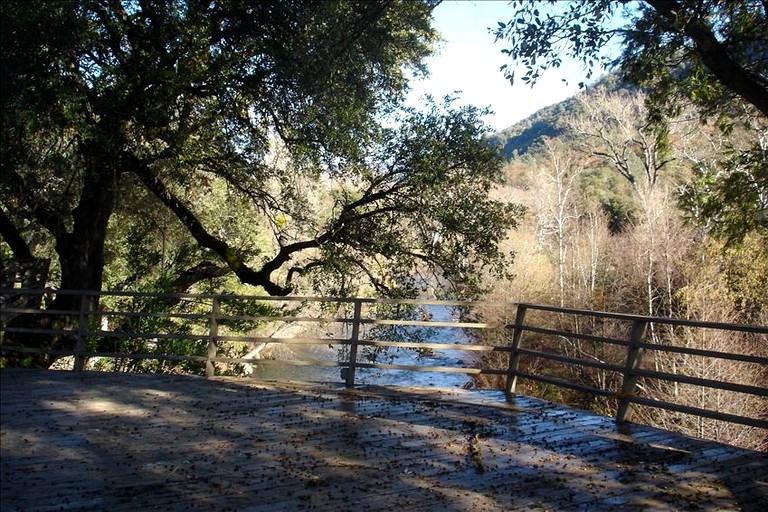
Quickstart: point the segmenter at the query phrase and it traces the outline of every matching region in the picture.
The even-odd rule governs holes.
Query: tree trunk
[[[86,172],[79,202],[72,213],[73,221],[72,231],[56,235],[56,248],[61,268],[61,289],[68,290],[101,291],[105,261],[104,250],[108,224],[115,207],[119,178],[119,172],[112,166],[104,163],[113,160],[98,147],[85,143],[82,151],[88,159],[90,169]],[[92,311],[98,305],[98,297],[92,302]],[[79,299],[72,297],[63,299],[69,301]]]
[[[114,211],[118,186],[119,174],[112,166],[99,166],[98,153],[90,152],[90,172],[85,172],[79,202],[72,212],[71,231],[61,231],[55,234],[55,247],[61,270],[60,290],[101,291],[105,261],[104,252],[108,221]],[[78,295],[56,295],[46,309],[74,312],[70,314],[54,313],[19,317],[15,325],[45,329],[72,329],[78,320],[82,300]],[[73,349],[76,340],[75,336],[54,334],[46,336],[38,334],[10,333],[7,337],[10,344],[42,348]],[[41,355],[34,355],[32,360],[25,363],[37,367],[49,367],[57,357],[45,357]],[[98,296],[94,296],[88,302],[89,313],[98,308]]]

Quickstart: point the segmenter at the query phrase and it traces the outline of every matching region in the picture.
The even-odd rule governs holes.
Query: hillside
[[[527,118],[505,129],[490,136],[488,140],[493,146],[501,149],[504,159],[509,160],[515,156],[524,154],[541,141],[542,137],[556,137],[561,133],[561,129],[557,127],[557,119],[565,113],[572,106],[574,99],[570,98],[562,102],[543,108]]]
[[[490,144],[500,149],[505,160],[509,160],[516,155],[523,155],[540,142],[543,137],[556,137],[562,134],[562,129],[558,127],[558,120],[567,113],[571,112],[575,107],[575,97],[571,97],[565,100],[542,109],[525,119],[499,132],[493,134],[488,137]],[[635,87],[619,80],[617,74],[608,74],[589,87],[608,85],[610,90],[616,90]]]

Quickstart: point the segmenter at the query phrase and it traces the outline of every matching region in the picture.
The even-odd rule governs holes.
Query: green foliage
[[[495,32],[496,38],[506,40],[509,44],[503,51],[516,64],[521,62],[526,72],[519,80],[534,85],[547,69],[560,67],[564,58],[576,59],[586,67],[586,79],[591,78],[594,68],[599,65],[608,66],[610,61],[603,51],[606,44],[613,38],[614,34],[607,26],[618,9],[618,3],[611,0],[558,2],[554,0],[532,2],[524,0],[516,0],[509,3],[514,12],[508,22],[499,22]],[[515,69],[505,64],[501,68],[510,83],[516,82]]]
[[[738,321],[744,323],[765,324],[768,317],[768,282],[765,278],[768,273],[768,238],[754,235],[745,238],[739,246],[726,248],[721,255],[716,255],[712,259],[721,263],[720,268],[724,270],[728,286],[733,298],[733,307],[737,314]]]
[[[687,98],[700,107],[704,115],[716,116],[728,111],[734,99],[740,97],[768,115],[768,85],[764,79],[768,66],[764,56],[767,50],[768,30],[768,14],[763,3],[750,0],[723,2],[708,0],[683,0],[671,3],[645,2],[632,23],[639,31],[624,35],[624,52],[620,60],[622,68],[629,78],[641,85],[649,86],[652,104],[664,112],[674,113],[682,104],[671,100]]]
[[[97,2],[66,0],[55,2],[3,2],[3,59],[2,204],[11,222],[4,224],[4,238],[17,240],[19,232],[32,233],[57,252],[62,287],[82,289],[146,289],[176,291],[227,285],[226,274],[273,294],[285,294],[313,284],[345,294],[364,287],[397,296],[417,293],[420,270],[428,269],[457,293],[472,293],[480,287],[476,273],[489,266],[502,273],[508,261],[497,244],[520,210],[487,199],[486,193],[498,174],[498,158],[478,141],[484,132],[477,111],[446,108],[395,116],[407,87],[408,68],[420,72],[437,36],[429,24],[434,1],[255,2]]]
[[[693,219],[706,219],[713,234],[720,236],[730,244],[740,244],[751,231],[764,238],[768,235],[768,151],[756,144],[750,151],[735,151],[718,166],[714,167],[701,165],[694,169],[694,178],[682,189],[680,197],[681,205]]]
[[[594,167],[585,171],[579,178],[580,194],[587,202],[592,201],[596,202],[601,210],[606,216],[608,220],[608,226],[611,233],[617,234],[625,230],[633,222],[637,207],[631,195],[631,191],[625,182],[621,180],[620,176],[609,169]]]
[[[202,356],[206,355],[206,339],[187,339],[204,332],[206,326],[198,321],[197,325],[182,315],[203,312],[198,304],[155,297],[125,297],[115,296],[102,299],[102,307],[111,311],[118,311],[124,314],[106,316],[108,331],[128,334],[132,337],[124,338],[103,337],[90,340],[88,349],[103,353],[120,354],[124,356],[95,359],[92,364],[98,369],[114,371],[128,371],[142,373],[152,372],[202,374],[204,369],[204,363],[192,361],[177,361],[161,359],[165,355],[185,355]],[[130,355],[159,356],[160,359],[148,358],[132,358]]]
[[[357,182],[338,191],[335,208],[339,210],[326,229],[328,243],[322,244],[320,257],[305,266],[316,264],[321,277],[314,285],[329,295],[357,293],[362,282],[368,282],[376,293],[391,296],[413,296],[424,286],[443,284],[445,293],[467,297],[477,294],[482,287],[478,270],[488,269],[500,276],[507,272],[510,256],[499,248],[507,229],[514,226],[522,210],[519,206],[490,199],[488,195],[492,185],[501,178],[499,155],[480,140],[483,130],[477,109],[469,107],[454,111],[448,99],[443,105],[431,104],[426,112],[409,111],[397,120],[396,127],[382,131],[380,142],[370,148],[367,160],[380,163],[376,167],[358,165]]]
[[[221,302],[220,309],[220,317],[218,321],[220,330],[230,333],[247,333],[259,327],[263,322],[261,321],[254,321],[252,317],[280,316],[283,311],[272,303],[268,302],[261,302],[246,298],[238,298],[225,296]]]
[[[175,361],[172,356],[206,356],[212,306],[210,300],[194,300],[160,296],[137,296],[125,297],[107,295],[101,301],[102,308],[115,313],[105,316],[107,331],[128,334],[127,338],[106,336],[89,340],[88,349],[96,352],[118,354],[122,356],[95,359],[93,363],[96,368],[119,371],[204,374],[205,363],[200,361]],[[218,334],[222,336],[248,334],[262,326],[265,322],[259,318],[269,316],[280,316],[280,311],[270,303],[251,299],[222,296],[217,317]],[[239,357],[246,353],[249,347],[243,343],[219,342],[218,355],[222,357]],[[144,358],[134,358],[130,355],[147,356]],[[92,325],[91,329],[99,329],[99,325]]]
[[[516,64],[522,64],[527,72],[521,80],[534,84],[546,70],[559,67],[564,56],[582,62],[588,79],[596,68],[620,68],[632,82],[649,86],[653,92],[653,103],[660,108],[675,109],[679,107],[671,98],[686,97],[717,112],[722,111],[723,103],[739,95],[765,113],[766,87],[764,78],[768,64],[764,58],[768,29],[766,22],[767,13],[763,3],[752,0],[721,2],[714,0],[681,0],[669,2],[642,1],[634,5],[622,0],[576,1],[559,2],[545,1],[511,1],[513,13],[508,23],[501,22],[494,32],[498,38],[508,42],[508,48],[502,51]],[[610,53],[613,44],[619,44],[624,51],[618,58]],[[514,81],[513,70],[504,65],[508,79]]]

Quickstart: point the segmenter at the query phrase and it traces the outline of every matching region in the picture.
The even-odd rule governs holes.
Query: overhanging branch
[[[133,159],[133,171],[146,187],[175,214],[193,237],[200,245],[215,252],[240,279],[244,283],[262,287],[271,295],[283,296],[291,292],[290,288],[280,286],[271,279],[272,272],[280,267],[282,263],[264,267],[258,271],[251,268],[238,256],[237,251],[222,240],[210,234],[190,209],[171,192],[154,172],[145,164]]]
[[[10,247],[16,260],[33,260],[33,255],[31,249],[23,238],[18,230],[2,208],[0,208],[0,235]]]
[[[758,75],[751,72],[730,56],[729,52],[725,44],[719,41],[714,33],[700,19],[689,19],[680,3],[674,0],[645,0],[652,7],[676,29],[681,31],[693,41],[703,64],[716,76],[718,80],[745,100],[759,109],[764,115],[768,116],[768,81]]]
[[[292,267],[284,284],[279,284],[272,278],[273,274],[286,266],[297,254],[310,250],[319,248],[324,244],[342,241],[352,226],[371,217],[402,209],[402,205],[387,204],[381,205],[377,208],[368,208],[376,203],[393,196],[407,185],[403,182],[399,182],[387,189],[369,193],[355,201],[344,206],[335,221],[330,224],[326,230],[314,238],[295,242],[281,246],[273,258],[263,263],[260,269],[250,268],[227,242],[211,234],[203,225],[192,210],[172,193],[156,173],[147,165],[133,157],[132,170],[149,190],[175,214],[200,246],[211,250],[218,255],[243,283],[262,287],[271,295],[282,296],[291,292],[291,278],[317,265],[313,264],[303,267]]]

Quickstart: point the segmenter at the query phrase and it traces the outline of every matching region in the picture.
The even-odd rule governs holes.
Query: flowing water
[[[460,387],[472,381],[468,375],[460,373],[448,373],[402,370],[386,370],[370,368],[356,368],[355,384],[427,387]],[[264,364],[254,369],[253,377],[259,379],[308,382],[343,382],[340,367],[306,366]],[[416,350],[402,349],[390,349],[387,353],[378,355],[375,362],[400,365],[460,367],[467,365],[469,353],[456,350],[437,350],[419,354]],[[310,359],[328,361],[339,361],[338,346],[313,344],[282,346],[275,350],[272,357],[279,359]],[[442,327],[438,328],[411,327],[409,333],[415,337],[425,337],[427,342],[438,343],[466,344],[472,342],[463,328]],[[459,321],[452,307],[433,305],[426,307],[432,321]],[[364,354],[358,354],[358,362],[368,362]]]

